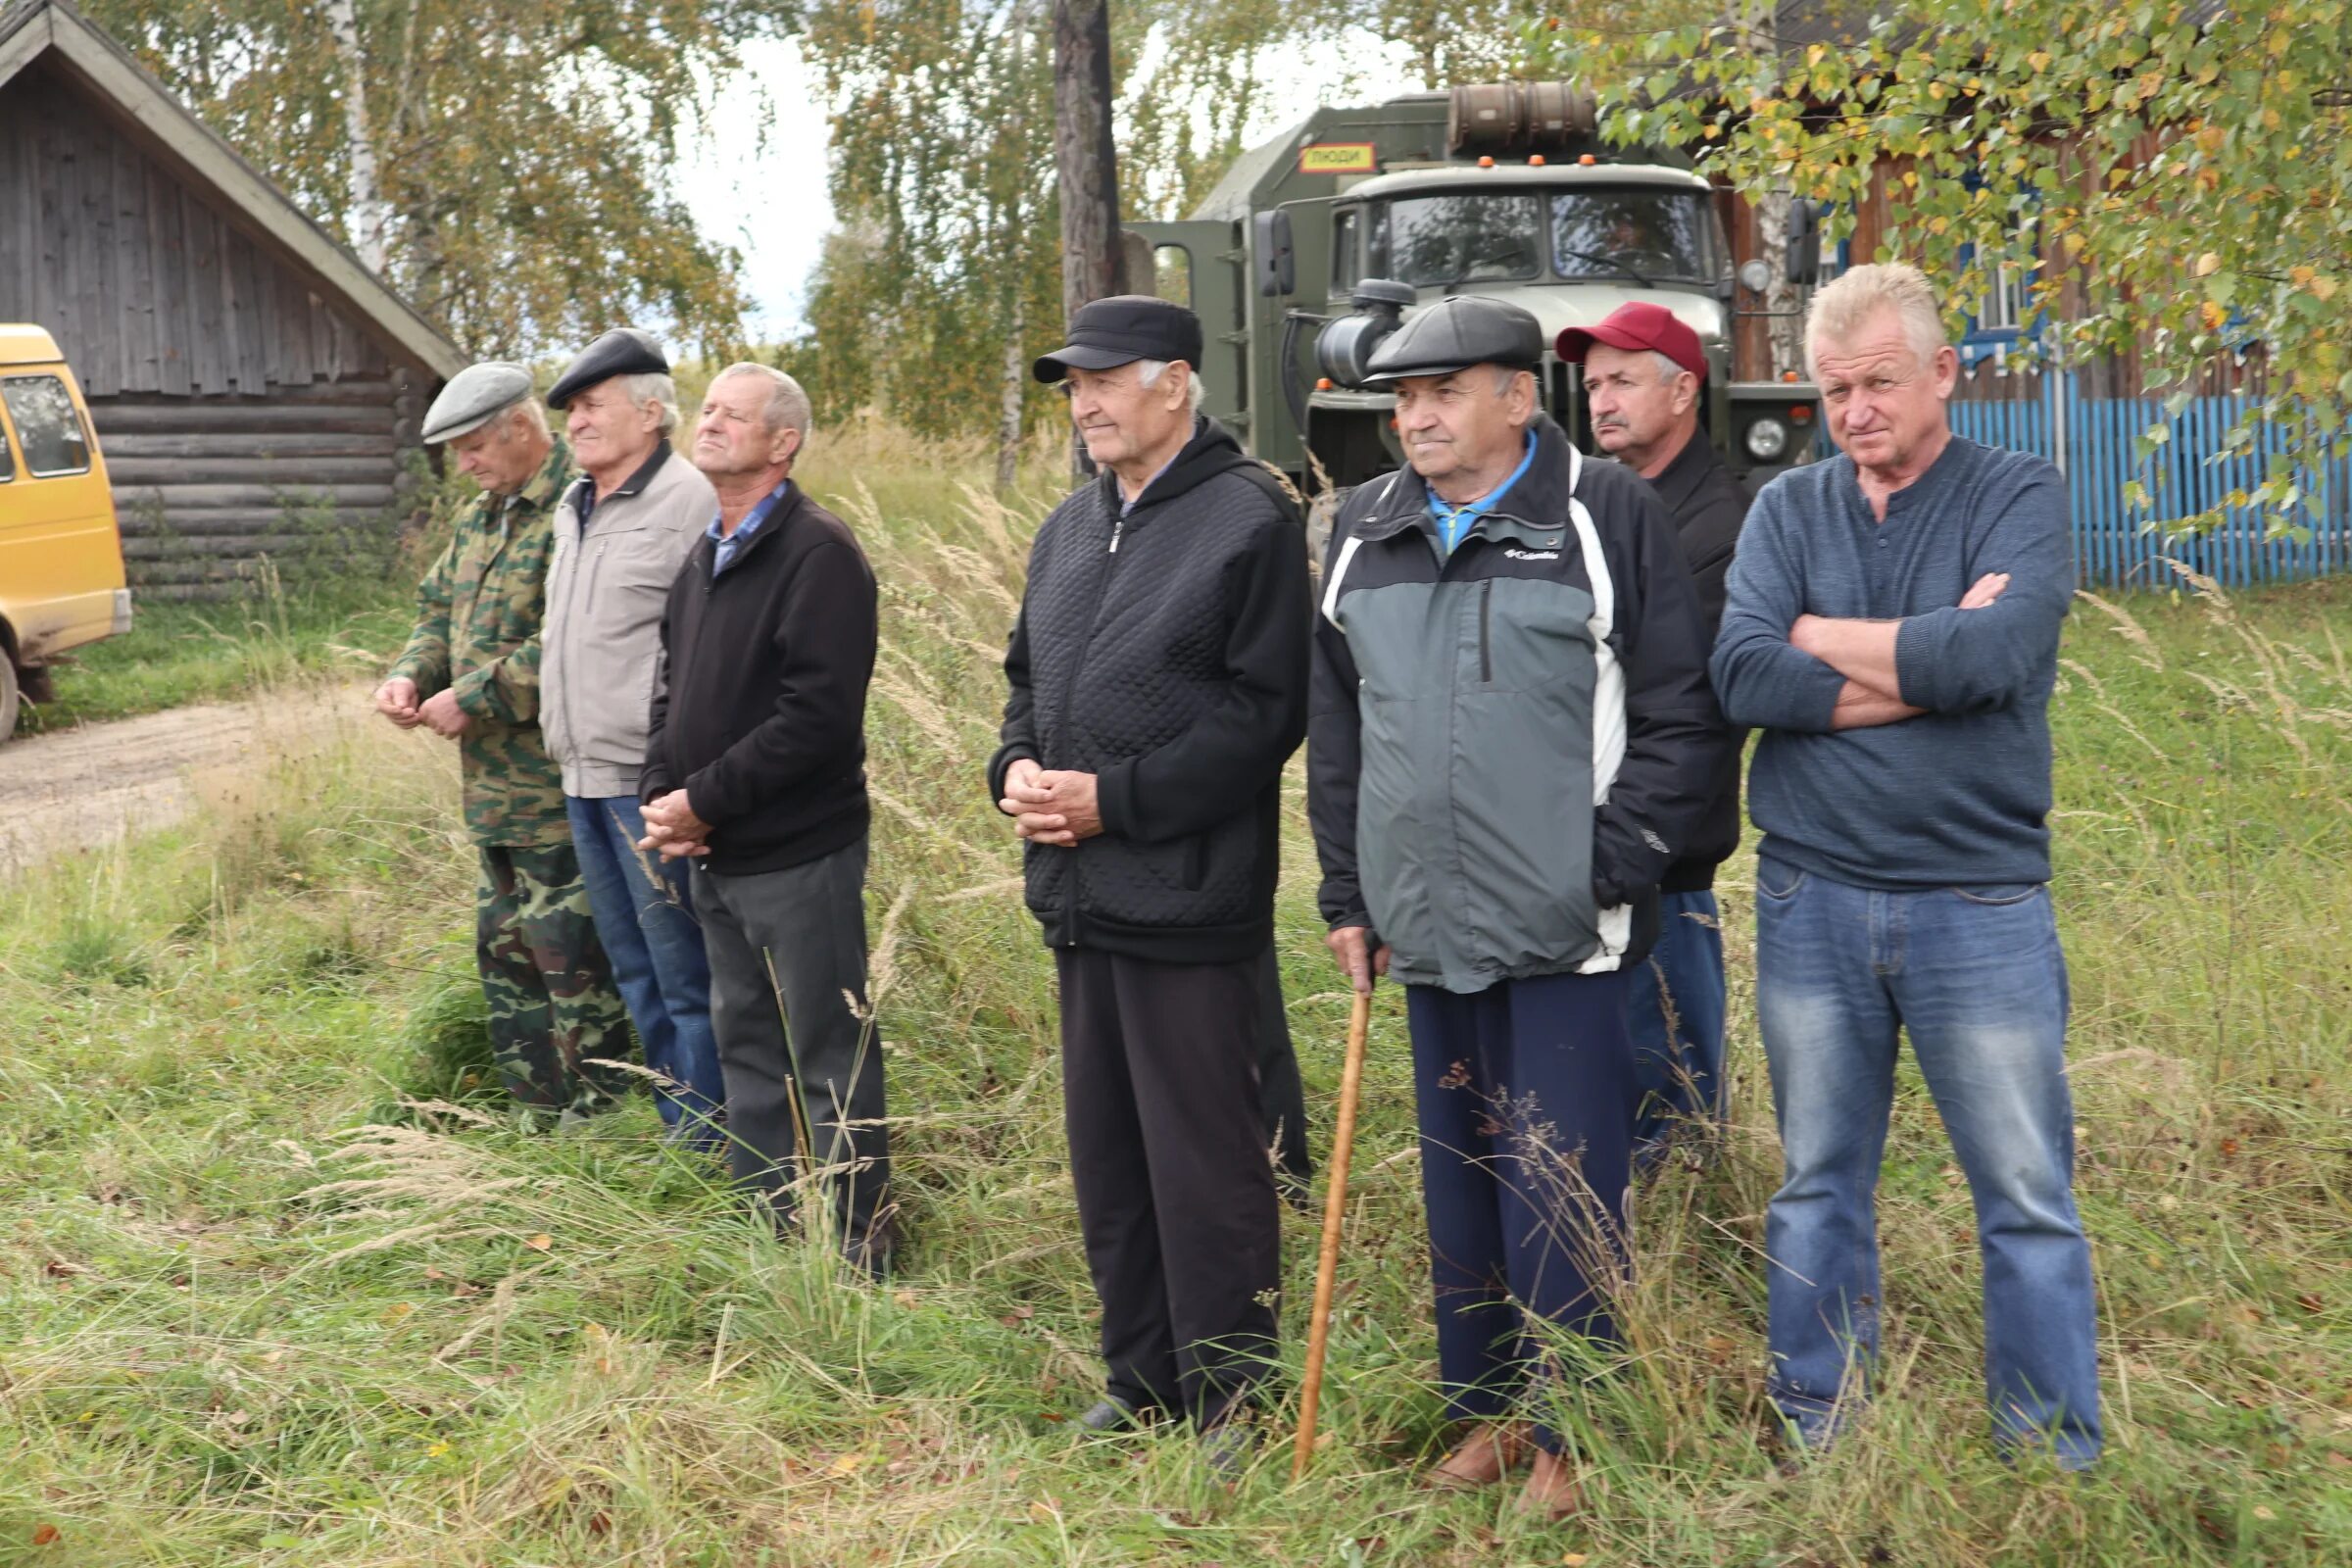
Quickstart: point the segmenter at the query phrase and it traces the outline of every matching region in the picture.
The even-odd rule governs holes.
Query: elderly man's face
[[[1948,428],[1946,405],[1957,381],[1957,356],[1947,343],[1923,363],[1900,316],[1890,309],[1873,313],[1845,339],[1815,338],[1812,356],[1829,433],[1862,469],[1899,474],[1910,468],[1913,458]]]
[[[1189,399],[1189,366],[1172,362],[1152,386],[1143,386],[1139,366],[1131,364],[1101,370],[1070,368],[1066,380],[1073,422],[1091,458],[1099,466],[1114,468],[1159,451],[1193,427]]]
[[[1444,375],[1405,377],[1395,383],[1396,427],[1410,466],[1444,496],[1446,481],[1490,476],[1499,480],[1517,464],[1524,448],[1524,430],[1534,412],[1535,392],[1533,374],[1478,364]],[[1449,501],[1475,498],[1446,496]]]
[[[1602,450],[1640,467],[1670,445],[1679,452],[1678,436],[1686,440],[1696,424],[1697,377],[1690,372],[1663,366],[1657,353],[1647,350],[1631,351],[1596,342],[1590,345],[1583,368],[1583,383],[1591,413],[1594,443]]]
[[[494,495],[510,495],[527,482],[545,462],[552,443],[514,410],[502,411],[483,425],[451,440],[447,447],[462,472],[474,480],[484,491]]]
[[[589,474],[623,479],[645,461],[660,442],[662,410],[657,403],[641,409],[631,403],[619,376],[601,381],[572,396],[565,411],[565,424],[576,461]]]
[[[771,431],[766,424],[766,408],[772,391],[766,379],[751,375],[737,375],[714,380],[705,398],[693,446],[693,461],[699,469],[713,477],[752,475],[788,464],[801,443],[802,433],[789,427]]]

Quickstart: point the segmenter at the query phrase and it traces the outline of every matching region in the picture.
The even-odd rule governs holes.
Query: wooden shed
[[[56,337],[86,391],[113,481],[131,584],[151,597],[213,596],[252,578],[265,556],[288,578],[386,553],[420,476],[419,420],[435,390],[466,362],[457,348],[182,105],[122,47],[64,0],[0,0],[0,320],[37,322]]]

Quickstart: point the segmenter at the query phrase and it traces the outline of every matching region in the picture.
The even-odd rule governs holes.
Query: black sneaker
[[[1091,1439],[1114,1436],[1138,1430],[1145,1424],[1140,1412],[1133,1406],[1114,1396],[1107,1395],[1076,1419],[1075,1428],[1081,1439]]]
[[[1238,1482],[1247,1471],[1258,1446],[1259,1437],[1256,1427],[1247,1420],[1226,1420],[1200,1432],[1196,1441],[1205,1463],[1219,1481],[1229,1484]]]

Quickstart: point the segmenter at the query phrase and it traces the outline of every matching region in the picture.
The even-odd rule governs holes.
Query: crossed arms
[[[1930,710],[1902,701],[1896,665],[1896,648],[1902,622],[1898,620],[1839,619],[1806,613],[1798,615],[1788,631],[1788,646],[1821,662],[1844,677],[1830,722],[1834,730],[1871,727],[1907,720]],[[1963,612],[1984,609],[1997,601],[2011,580],[2008,573],[1988,573],[1977,579],[1956,607]]]

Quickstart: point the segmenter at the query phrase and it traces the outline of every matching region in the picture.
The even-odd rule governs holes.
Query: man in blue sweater
[[[2051,751],[2046,712],[2073,581],[2066,488],[2049,463],[1954,437],[1945,415],[1958,368],[1926,277],[1900,265],[1856,267],[1814,297],[1806,345],[1838,457],[1783,474],[1758,497],[1734,561],[1711,675],[1728,718],[1763,731],[1749,777],[1750,812],[1762,834],[1757,872],[1757,1005],[1785,1155],[1785,1182],[1768,1208],[1771,1392],[1794,1438],[1808,1449],[1831,1442],[1858,1403],[1876,1348],[1881,1298],[1873,1199],[1889,1118],[1898,1028],[1905,1031],[1973,1192],[1984,1262],[1986,1376],[1996,1441],[2006,1449],[2042,1445],[2068,1469],[2089,1466],[2101,1445],[2089,1251],[2072,1195],[2072,1115],[2064,1058],[2068,982],[2047,888]]]

